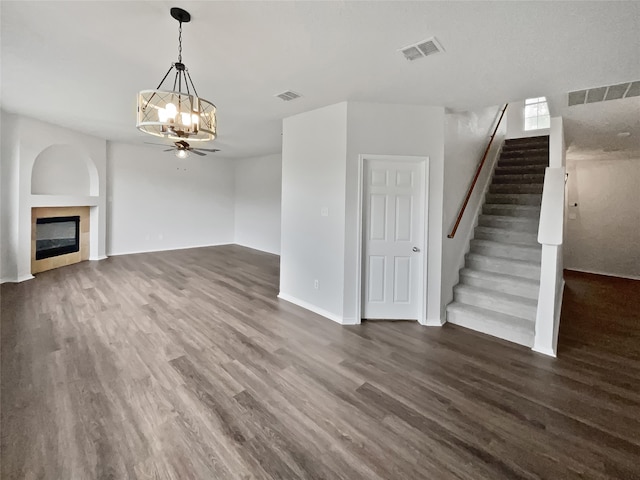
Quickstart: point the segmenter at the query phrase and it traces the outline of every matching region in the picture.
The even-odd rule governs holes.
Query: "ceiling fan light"
[[[190,154],[188,150],[184,149],[179,149],[175,151],[175,156],[180,159],[184,159],[190,156]]]

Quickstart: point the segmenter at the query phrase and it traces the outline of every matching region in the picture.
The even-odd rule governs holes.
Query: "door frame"
[[[357,324],[362,322],[362,308],[364,299],[363,284],[363,237],[364,179],[364,165],[367,160],[393,161],[415,163],[423,163],[424,179],[423,189],[424,195],[423,216],[424,227],[423,243],[420,247],[423,253],[422,277],[419,289],[421,293],[418,300],[420,304],[418,322],[422,325],[427,325],[428,252],[429,232],[428,216],[429,212],[429,156],[390,155],[368,154],[360,154],[358,160],[358,191],[357,244],[357,269],[358,273],[356,283],[358,298],[356,309]]]

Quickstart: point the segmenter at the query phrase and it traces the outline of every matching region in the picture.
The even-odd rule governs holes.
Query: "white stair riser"
[[[481,293],[466,291],[462,288],[456,287],[454,290],[454,301],[487,309],[494,311],[535,321],[536,315],[536,308],[519,302],[515,302],[498,295],[490,296],[486,296]]]
[[[527,332],[489,323],[481,319],[475,318],[472,314],[447,310],[447,319],[450,323],[471,329],[483,333],[497,337],[514,343],[529,347],[533,347],[533,340],[534,334],[531,332]]]
[[[509,275],[512,275],[539,281],[540,277],[540,266],[532,264],[523,264],[491,257],[484,256],[480,257],[467,255],[465,266],[472,269],[481,270]]]
[[[488,245],[484,244],[478,244],[473,241],[471,243],[471,252],[476,253],[481,255],[502,257],[512,259],[539,263],[541,260],[541,251],[533,248],[525,248],[507,244]]]
[[[511,217],[483,214],[479,216],[479,225],[481,226],[506,229],[514,231],[537,233],[539,226],[539,221],[537,218],[521,217],[513,216]]]
[[[498,203],[522,205],[529,205],[540,206],[541,202],[542,194],[508,194],[488,193],[486,199],[487,203]]]
[[[539,287],[533,286],[527,283],[523,283],[508,279],[503,280],[494,278],[488,278],[461,273],[460,278],[460,283],[464,285],[468,285],[481,288],[485,288],[491,290],[512,295],[516,295],[535,300],[537,300],[539,291]]]
[[[477,227],[474,233],[474,238],[476,239],[489,240],[494,242],[536,246],[538,245],[537,238],[537,234],[534,233],[495,229],[488,230],[489,227]]]

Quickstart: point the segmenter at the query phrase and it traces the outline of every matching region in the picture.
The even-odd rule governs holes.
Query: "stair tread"
[[[471,252],[467,254],[467,258],[478,259],[489,259],[492,261],[503,261],[511,262],[514,264],[522,266],[528,266],[538,268],[540,268],[540,262],[537,262],[525,260],[514,259],[506,257],[502,257],[491,255],[482,254],[480,253]]]
[[[484,321],[507,326],[511,329],[517,330],[521,330],[533,333],[535,326],[535,322],[524,318],[490,310],[484,308],[466,304],[459,302],[452,302],[447,307],[447,311],[454,310],[479,316]]]
[[[501,300],[521,304],[527,307],[537,307],[537,301],[530,298],[524,297],[518,295],[510,294],[480,287],[459,283],[454,288],[454,290],[460,290],[472,293],[480,294],[484,297],[495,299],[495,301]]]
[[[509,222],[516,223],[530,224],[531,223],[539,223],[539,220],[531,217],[516,217],[507,215],[489,214],[485,213],[481,213],[480,216],[482,217],[486,217],[492,220]]]
[[[460,275],[496,280],[501,280],[529,285],[534,288],[538,288],[540,282],[532,279],[512,275],[469,268],[464,268],[460,270]]]
[[[486,202],[484,206],[494,206],[497,208],[502,208],[518,210],[539,211],[541,206],[531,205],[508,204],[496,203]]]
[[[490,246],[507,246],[511,248],[519,248],[533,251],[537,252],[541,252],[543,246],[539,244],[535,245],[530,245],[514,244],[506,242],[499,242],[491,240],[481,239],[471,239],[472,244]]]
[[[512,244],[513,242],[507,240],[508,236],[531,239],[533,244],[538,244],[537,239],[537,232],[530,232],[510,229],[508,228],[494,227],[479,225],[475,229],[475,233],[489,234],[493,234],[504,238],[504,240],[500,239],[497,243]],[[476,238],[479,240],[490,240],[497,241],[494,239],[484,239]]]

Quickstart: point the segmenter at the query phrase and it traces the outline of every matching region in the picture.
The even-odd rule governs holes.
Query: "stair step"
[[[490,240],[478,239],[473,239],[471,242],[470,252],[478,254],[526,261],[537,263],[541,263],[541,245],[527,245],[498,242]]]
[[[512,342],[529,347],[533,346],[535,327],[535,323],[525,319],[495,312],[485,309],[468,305],[462,304],[458,302],[453,302],[447,306],[447,321],[453,324],[468,328]]]
[[[545,173],[546,165],[528,165],[520,165],[498,166],[495,169],[495,176],[502,175],[534,174],[540,175]]]
[[[454,289],[454,301],[509,315],[526,319],[535,322],[537,310],[537,301],[532,299],[493,291],[483,288],[462,284],[458,284]]]
[[[526,184],[518,183],[514,184],[498,183],[490,185],[490,193],[523,193],[542,194],[543,184]]]
[[[539,245],[537,241],[537,232],[531,232],[512,230],[493,227],[477,226],[474,231],[474,239],[494,241],[495,242],[520,245],[537,246]]]
[[[547,146],[549,142],[549,138],[548,134],[543,136],[528,137],[518,138],[514,138],[505,140],[505,144],[509,146],[515,145],[532,144],[547,144]]]
[[[540,206],[541,204],[542,194],[529,194],[521,193],[517,194],[511,193],[488,193],[486,196],[486,203],[497,203],[510,204],[525,205]]]
[[[460,271],[460,283],[473,286],[489,289],[495,291],[537,300],[539,291],[539,281],[524,278],[515,276],[465,268]]]
[[[548,166],[549,162],[549,156],[535,156],[537,157],[515,158],[499,158],[497,165],[499,167],[522,166]]]
[[[523,217],[504,215],[498,215],[484,214],[484,213],[478,216],[478,225],[480,226],[498,228],[514,231],[537,233],[539,228],[539,219],[534,217]]]
[[[522,151],[538,150],[549,149],[549,145],[548,142],[541,143],[529,142],[528,143],[514,144],[504,144],[502,147],[501,152]]]
[[[501,183],[508,184],[512,184],[516,183],[523,184],[544,184],[544,174],[516,174],[514,175],[497,175],[493,177],[492,183],[495,184]]]
[[[465,267],[472,269],[520,277],[538,281],[540,277],[540,262],[535,263],[521,260],[514,260],[506,258],[483,255],[475,253],[468,253],[465,258]]]
[[[482,213],[488,215],[494,215],[518,217],[523,217],[539,219],[540,213],[540,206],[528,205],[506,204],[497,204],[488,202],[483,205]]]
[[[518,150],[502,150],[500,155],[500,159],[508,159],[515,158],[524,159],[528,158],[549,157],[549,152],[547,148],[538,148],[540,149]]]

